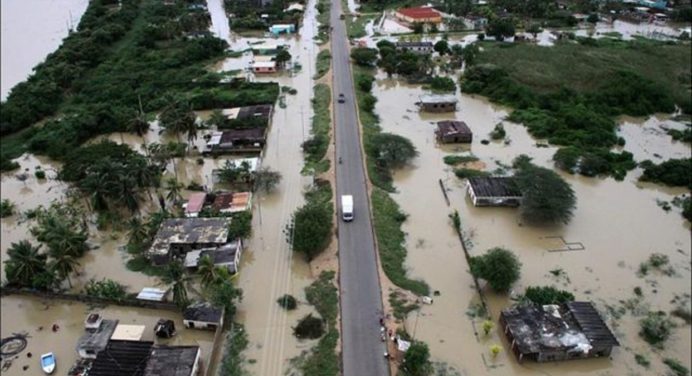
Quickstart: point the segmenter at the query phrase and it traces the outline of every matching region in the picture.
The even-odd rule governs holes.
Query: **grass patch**
[[[465,156],[459,155],[448,155],[443,158],[444,163],[451,166],[455,166],[459,164],[466,163],[474,162],[479,160],[478,158],[472,155]]]
[[[329,71],[331,63],[331,54],[329,50],[326,49],[319,52],[317,56],[316,67],[316,73],[314,79],[318,79],[322,77]]]
[[[369,21],[379,18],[379,15],[370,14],[357,17],[353,21],[353,17],[347,16],[346,15],[347,34],[349,38],[361,38],[367,35],[365,27]]]
[[[323,271],[320,275],[318,279],[305,289],[307,301],[313,305],[323,319],[327,322],[328,330],[326,334],[320,339],[315,347],[309,351],[296,358],[292,359],[292,363],[305,375],[321,375],[326,376],[339,374],[340,368],[339,359],[336,352],[336,346],[339,336],[336,326],[336,319],[338,311],[338,302],[337,289],[334,285],[333,280],[335,276],[335,271]]]
[[[419,295],[428,296],[430,290],[428,285],[424,281],[418,280],[408,279],[404,263],[407,253],[405,246],[405,234],[401,229],[401,225],[406,219],[406,215],[402,213],[396,202],[384,191],[380,189],[373,189],[372,194],[372,207],[374,220],[374,224],[382,267],[387,276],[395,285]]]
[[[392,307],[394,317],[400,320],[404,320],[409,313],[419,308],[418,304],[412,303],[413,304],[408,304],[407,300],[403,299],[397,292],[391,292],[389,296],[389,301]]]
[[[650,364],[650,362],[648,358],[647,358],[643,355],[639,354],[635,354],[635,359],[636,363],[646,368],[649,368]]]
[[[329,40],[331,27],[330,22],[330,16],[331,2],[328,0],[318,0],[316,7],[318,14],[316,18],[319,24],[317,37],[315,39],[321,44],[325,43]]]
[[[126,266],[128,270],[136,272],[140,272],[145,274],[149,276],[161,276],[164,272],[164,268],[159,266],[154,266],[144,255],[138,255],[127,261]]]
[[[242,353],[247,347],[249,343],[248,337],[243,325],[238,323],[233,323],[229,331],[226,336],[226,351],[221,363],[221,374],[229,376],[245,376],[247,373],[243,366],[246,360]]]
[[[305,154],[305,166],[302,170],[306,173],[311,170],[314,170],[316,174],[324,172],[329,169],[329,161],[324,159],[326,153],[330,142],[331,116],[330,112],[331,100],[331,91],[329,86],[325,84],[318,84],[314,86],[314,96],[311,101],[313,106],[314,115],[312,119],[311,132],[311,138],[304,142],[302,146]]]
[[[663,360],[664,364],[666,364],[673,373],[676,376],[688,376],[689,374],[689,370],[677,360],[671,358],[667,358]]]

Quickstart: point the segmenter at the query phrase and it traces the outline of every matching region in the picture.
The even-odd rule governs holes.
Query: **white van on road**
[[[353,208],[353,195],[341,195],[341,205],[342,219],[347,222],[352,221],[354,217]]]

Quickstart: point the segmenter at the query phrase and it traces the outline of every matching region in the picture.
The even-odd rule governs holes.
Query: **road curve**
[[[351,72],[348,41],[344,23],[339,17],[342,12],[340,0],[331,0],[331,42],[335,140],[337,159],[341,158],[342,162],[336,164],[336,201],[340,209],[340,195],[349,194],[354,196],[354,221],[347,223],[341,220],[340,211],[337,212],[340,272],[340,284],[343,376],[380,376],[389,375],[388,363],[384,357],[385,344],[381,341],[379,319],[382,309],[381,291],[379,280],[363,159],[361,151],[361,141],[356,109],[354,85]],[[344,94],[346,99],[345,103],[337,103],[340,92]]]

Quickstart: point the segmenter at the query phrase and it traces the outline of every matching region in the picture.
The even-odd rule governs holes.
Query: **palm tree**
[[[86,244],[88,237],[87,232],[83,229],[76,229],[74,224],[68,219],[53,213],[48,213],[39,219],[38,226],[31,229],[31,233],[40,241],[47,245],[52,249],[60,249],[75,258],[78,258],[84,255],[88,248]]]
[[[208,254],[199,259],[198,265],[198,269],[197,273],[200,275],[202,287],[204,288],[213,284],[218,277],[217,269],[212,259]]]
[[[72,284],[70,278],[70,274],[74,273],[79,265],[79,263],[75,257],[63,249],[49,248],[49,254],[52,259],[49,265],[50,269],[53,270],[60,281],[67,279],[70,288],[72,288]]]
[[[166,184],[165,188],[168,192],[166,197],[169,201],[176,202],[182,199],[181,192],[184,187],[182,183],[178,182],[175,178],[170,178],[166,180]]]
[[[132,217],[128,222],[128,234],[130,243],[136,245],[140,245],[147,241],[148,237],[148,233],[147,228],[141,221],[138,217]]]
[[[47,267],[46,261],[47,255],[40,253],[40,246],[33,246],[28,240],[24,240],[17,243],[12,243],[7,251],[8,258],[5,262],[5,273],[9,284],[25,287],[31,286],[34,277],[46,271]]]
[[[189,302],[187,294],[187,285],[189,281],[189,276],[187,276],[182,262],[178,260],[174,260],[167,265],[161,278],[163,284],[171,287],[173,291],[173,300],[179,307],[183,308],[187,306]]]

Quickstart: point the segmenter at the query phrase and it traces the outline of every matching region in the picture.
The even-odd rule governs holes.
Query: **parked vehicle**
[[[343,93],[340,93],[338,97],[338,102],[341,103],[345,103],[345,97]]]
[[[347,222],[352,221],[354,217],[353,206],[353,195],[341,195],[341,203],[342,219]]]

